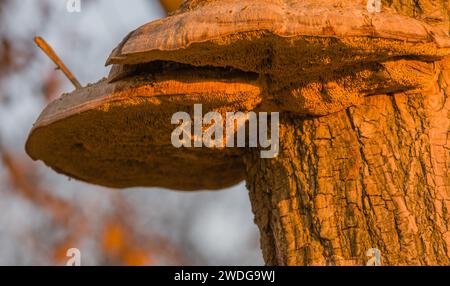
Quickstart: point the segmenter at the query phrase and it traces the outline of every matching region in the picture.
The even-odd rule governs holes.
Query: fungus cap
[[[171,61],[198,66],[227,66],[246,71],[278,75],[295,74],[309,72],[317,72],[324,68],[328,69],[358,62],[381,61],[402,57],[441,57],[450,53],[450,41],[448,35],[448,27],[435,27],[417,19],[398,14],[393,10],[384,7],[383,13],[368,13],[366,6],[366,1],[344,0],[337,1],[323,0],[282,1],[278,0],[211,0],[203,1],[189,1],[176,13],[169,17],[146,24],[128,35],[109,57],[107,64],[122,64],[131,65],[151,62],[156,60]]]
[[[253,110],[259,101],[259,89],[253,78],[243,75],[236,75],[217,78],[220,74],[204,74],[202,70],[197,73],[190,71],[184,74],[178,70],[176,75],[160,72],[113,83],[103,80],[97,83],[64,95],[50,104],[43,112],[32,129],[26,144],[26,151],[34,160],[41,160],[58,172],[83,181],[114,188],[122,188],[139,186],[168,188],[178,190],[214,190],[229,187],[242,181],[245,173],[243,162],[238,149],[174,148],[171,142],[171,134],[176,126],[171,124],[171,118],[174,113],[184,111],[192,116],[194,103],[203,103],[203,112],[216,111],[222,114],[228,111],[241,110]]]

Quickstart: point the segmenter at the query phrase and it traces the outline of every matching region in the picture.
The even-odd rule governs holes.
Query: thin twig
[[[35,37],[34,40],[38,47],[49,57],[66,76],[72,83],[75,87],[77,89],[83,88],[79,82],[76,78],[65,65],[46,41],[40,37]]]

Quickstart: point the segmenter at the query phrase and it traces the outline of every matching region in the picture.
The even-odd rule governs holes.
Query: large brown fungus
[[[110,83],[104,80],[58,99],[45,110],[34,127],[27,144],[27,150],[32,158],[42,160],[58,171],[82,180],[111,187],[158,186],[179,189],[215,189],[229,186],[244,179],[244,172],[238,150],[180,150],[170,145],[171,115],[178,111],[191,111],[193,103],[202,103],[208,110],[237,111],[263,110],[292,112],[310,115],[325,115],[358,103],[364,95],[405,90],[424,87],[432,76],[428,66],[416,60],[430,61],[450,53],[449,41],[444,31],[390,10],[380,14],[369,14],[362,3],[342,0],[340,6],[330,1],[321,1],[229,0],[225,1],[194,1],[172,16],[145,25],[130,34],[114,51],[108,60],[108,64],[115,64],[109,78]]]

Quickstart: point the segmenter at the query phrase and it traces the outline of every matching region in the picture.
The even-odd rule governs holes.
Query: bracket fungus
[[[157,72],[114,83],[108,83],[106,79],[63,96],[49,105],[40,116],[29,137],[26,148],[32,158],[42,160],[57,171],[78,179],[96,184],[117,188],[140,186],[155,186],[181,190],[218,189],[229,187],[242,181],[246,175],[239,149],[224,149],[220,150],[197,148],[178,149],[172,146],[171,133],[174,127],[171,123],[172,114],[182,111],[192,114],[192,108],[195,103],[201,102],[205,108],[223,113],[239,110],[253,110],[258,103],[260,90],[252,76],[225,74],[220,79],[221,71],[212,76],[201,70],[197,72],[190,69],[184,72],[179,69],[175,73],[162,67]]]
[[[247,179],[257,223],[261,229],[263,253],[268,264],[320,264],[319,260],[338,251],[340,256],[347,257],[357,252],[343,226],[334,232],[325,228],[337,224],[318,214],[304,201],[321,194],[325,195],[343,190],[353,184],[358,192],[366,185],[371,174],[370,158],[361,153],[368,145],[361,146],[361,132],[353,121],[351,110],[378,106],[378,94],[390,102],[398,94],[424,94],[435,88],[437,78],[443,79],[440,71],[447,70],[450,42],[448,22],[437,23],[418,17],[411,17],[404,6],[394,1],[393,8],[383,7],[382,13],[368,13],[365,1],[296,0],[190,0],[170,16],[147,24],[130,33],[114,50],[107,61],[112,67],[109,77],[58,99],[45,109],[32,130],[26,146],[28,154],[34,159],[43,161],[57,171],[81,180],[110,187],[157,186],[180,190],[221,189]],[[251,156],[248,150],[235,148],[212,149],[198,148],[175,148],[170,144],[171,114],[180,111],[191,113],[194,103],[202,103],[206,112],[267,111],[280,112],[296,120],[286,119],[282,129],[282,155],[274,161],[263,161]],[[337,153],[352,150],[358,155],[341,157],[333,161],[329,152],[316,145],[316,140],[329,141]],[[287,209],[299,210],[299,203],[306,213],[290,218],[297,224],[288,234],[281,216],[288,216]],[[339,132],[348,128],[356,132],[348,137],[331,134],[334,129]],[[316,233],[313,216],[321,222],[323,233]],[[272,194],[272,201],[260,197],[260,189]],[[333,183],[333,172],[338,172],[338,181],[345,177],[344,184]],[[330,169],[346,163],[344,170]],[[372,151],[380,146],[373,142]],[[271,178],[265,170],[273,171]],[[344,120],[334,118],[343,115]],[[329,171],[331,175],[320,177]],[[275,216],[267,212],[279,212]],[[446,182],[445,191],[450,191]],[[367,238],[361,245],[369,243]]]

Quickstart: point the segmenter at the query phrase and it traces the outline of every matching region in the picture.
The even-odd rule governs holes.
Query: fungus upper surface
[[[366,1],[329,1],[227,0],[225,1],[202,1],[197,4],[188,5],[172,16],[145,25],[130,34],[113,52],[108,60],[107,64],[136,64],[161,60],[178,62],[198,66],[228,66],[242,70],[283,76],[303,72],[320,72],[324,69],[331,69],[359,62],[391,60],[400,57],[435,58],[450,54],[450,41],[448,37],[448,29],[429,25],[424,21],[398,14],[394,10],[386,9],[381,13],[368,13],[365,5]]]

